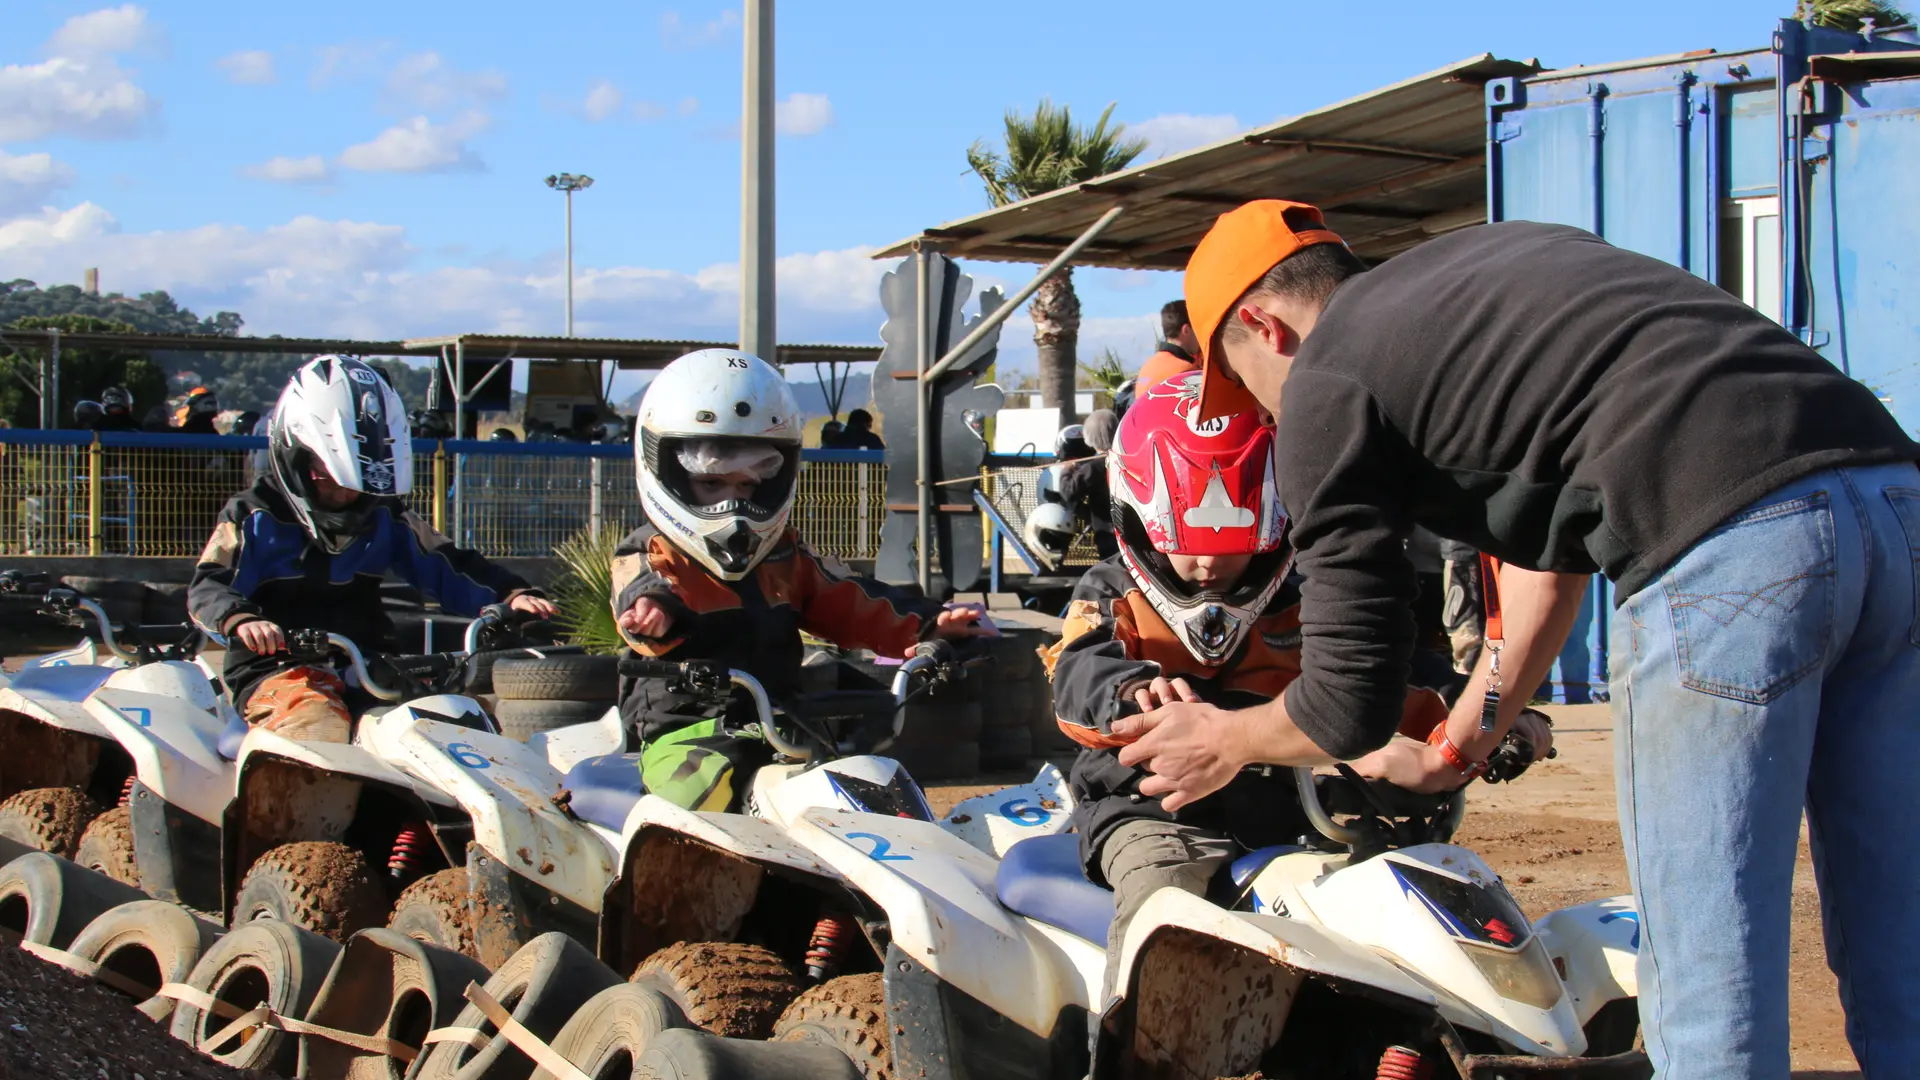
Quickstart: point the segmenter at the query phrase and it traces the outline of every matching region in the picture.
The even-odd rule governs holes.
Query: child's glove
[[[999,630],[986,614],[983,606],[978,604],[957,604],[951,603],[946,605],[936,618],[935,633],[937,637],[952,639],[975,637],[999,637]]]
[[[617,623],[622,631],[633,636],[654,639],[664,638],[672,627],[672,616],[665,606],[649,596],[640,596],[631,607],[618,616]]]

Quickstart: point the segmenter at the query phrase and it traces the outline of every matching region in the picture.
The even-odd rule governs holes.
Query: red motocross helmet
[[[1241,412],[1197,423],[1202,373],[1190,370],[1147,389],[1123,417],[1107,460],[1120,550],[1129,571],[1151,604],[1196,659],[1211,667],[1230,659],[1282,584],[1292,563],[1285,513],[1275,483],[1274,430],[1257,412]],[[1255,556],[1239,580],[1227,589],[1201,589],[1176,575],[1166,554]]]

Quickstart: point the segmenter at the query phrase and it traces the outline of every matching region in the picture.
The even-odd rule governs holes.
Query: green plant
[[[1850,32],[1860,31],[1865,20],[1871,19],[1878,30],[1912,24],[1911,16],[1890,4],[1872,0],[1797,0],[1794,18],[1807,24]]]
[[[1087,377],[1093,388],[1115,393],[1132,381],[1121,359],[1112,348],[1104,349],[1092,364],[1080,364],[1079,368]]]
[[[616,528],[606,527],[597,532],[582,530],[556,547],[555,554],[562,568],[549,590],[558,612],[554,622],[569,641],[590,653],[612,655],[624,652],[628,648],[618,631],[611,608],[612,596],[611,562],[622,536]]]

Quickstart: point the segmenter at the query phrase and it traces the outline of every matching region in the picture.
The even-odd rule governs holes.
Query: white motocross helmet
[[[1023,532],[1028,549],[1050,570],[1058,570],[1067,554],[1075,533],[1075,523],[1070,509],[1060,501],[1040,502],[1028,516]]]
[[[724,581],[741,580],[774,549],[790,517],[799,465],[803,421],[788,382],[776,368],[753,355],[730,349],[707,349],[687,354],[667,365],[649,386],[639,409],[634,442],[638,488],[646,515],[668,540]],[[687,461],[694,457],[764,458],[769,450],[777,452],[780,464],[760,481],[753,497],[702,506],[693,494]]]
[[[359,536],[377,500],[403,497],[411,493],[413,460],[404,404],[379,371],[357,359],[326,354],[310,361],[294,372],[268,423],[268,455],[274,479],[285,494],[303,528],[326,552],[340,554]],[[332,511],[317,504],[310,472],[317,466],[344,488],[360,493],[360,497],[346,509]]]

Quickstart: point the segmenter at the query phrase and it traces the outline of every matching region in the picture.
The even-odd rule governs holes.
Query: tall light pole
[[[565,234],[566,281],[565,285],[566,309],[565,336],[574,337],[572,218],[571,200],[574,192],[586,190],[594,183],[590,176],[561,173],[547,177],[545,182],[549,187],[562,192],[566,197]]]
[[[777,364],[776,349],[774,256],[774,141],[775,133],[773,0],[745,0],[743,24],[744,50],[743,76],[741,266],[740,349]]]

